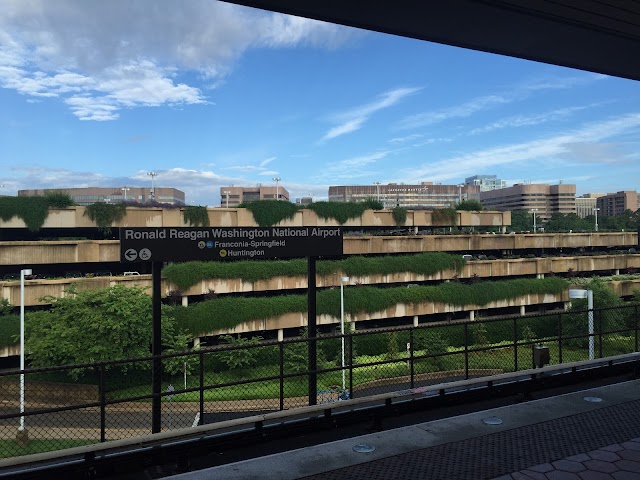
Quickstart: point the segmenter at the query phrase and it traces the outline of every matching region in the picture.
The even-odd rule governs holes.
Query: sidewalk
[[[577,480],[640,480],[640,381],[636,380],[534,401],[391,430],[175,476],[171,480],[247,479],[366,480],[435,480],[524,479]],[[501,424],[486,424],[487,419],[501,419]],[[600,402],[586,401],[592,397],[601,398]],[[368,447],[374,451],[361,454]]]

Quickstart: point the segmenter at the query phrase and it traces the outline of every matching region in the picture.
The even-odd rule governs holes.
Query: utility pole
[[[147,173],[151,178],[151,183],[150,198],[152,202],[155,201],[155,196],[154,179],[158,174],[154,171],[152,171]]]

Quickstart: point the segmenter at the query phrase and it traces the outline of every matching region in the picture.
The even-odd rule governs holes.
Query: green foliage
[[[397,357],[399,352],[399,347],[398,345],[399,341],[397,332],[390,332],[386,334],[387,338],[387,350],[386,354],[388,359],[393,359]]]
[[[30,312],[25,322],[26,336],[33,366],[43,367],[79,363],[88,363],[145,356],[149,355],[149,342],[151,338],[152,315],[151,298],[141,287],[130,288],[117,285],[106,289],[77,291],[70,289],[64,298],[47,298],[52,304],[51,310]],[[184,350],[186,338],[185,334],[178,334],[173,319],[164,311],[162,325],[162,343],[170,351]],[[83,372],[79,370],[73,374],[77,377]]]
[[[308,370],[308,342],[296,342],[294,343],[286,343],[284,346],[284,365],[285,373],[302,372]],[[300,330],[300,338],[308,338],[308,328],[306,327]]]
[[[470,211],[482,211],[483,207],[480,201],[476,199],[468,199],[460,202],[455,205],[455,210]]]
[[[163,269],[163,275],[174,285],[184,291],[202,281],[209,279],[229,279],[240,278],[244,281],[251,282],[279,277],[307,276],[307,262],[303,259],[273,261],[239,261],[231,263],[225,262],[187,262],[170,264]],[[420,274],[428,276],[446,270],[461,271],[465,263],[461,256],[437,252],[421,253],[423,254],[376,257],[353,256],[343,260],[317,262],[317,271],[319,275],[343,274],[353,276],[378,274],[383,275],[405,272]]]
[[[18,197],[10,196],[0,196],[0,219],[6,222],[15,217],[21,218],[30,231],[37,231],[43,226],[48,214],[49,208],[65,208],[69,206],[73,203],[68,195],[61,193],[51,193],[44,196],[22,196]]]
[[[261,227],[267,227],[275,225],[284,220],[293,219],[298,210],[297,206],[287,201],[271,200],[262,200],[242,204],[238,207],[248,209],[252,214],[255,221]]]
[[[223,364],[229,369],[246,368],[256,366],[258,362],[258,354],[260,349],[256,348],[244,348],[236,350],[224,350],[219,352],[218,355]],[[239,335],[235,337],[231,335],[225,335],[221,337],[227,344],[240,347],[246,347],[258,345],[262,339],[262,337],[244,338]]]
[[[8,300],[4,298],[0,299],[0,317],[11,314],[12,308],[12,307]]]
[[[595,225],[594,222],[588,222],[586,218],[584,219],[579,217],[575,214],[566,214],[554,213],[544,227],[546,232],[566,232],[570,231],[577,232],[588,230],[588,231],[593,230]]]
[[[366,210],[380,210],[383,208],[380,202],[373,200],[367,200],[363,202],[315,202],[306,206],[306,208],[315,212],[319,218],[326,219],[334,219],[341,225],[352,219],[360,217]]]
[[[449,343],[447,338],[445,337],[440,329],[417,329],[414,334],[414,350],[420,350],[429,355],[437,355],[445,353],[448,351]],[[431,360],[436,367],[441,368],[444,366],[444,357],[437,357]]]
[[[470,325],[471,338],[471,342],[476,345],[481,346],[487,345],[489,342],[487,336],[487,329],[484,323],[480,322],[475,322]]]
[[[455,209],[451,208],[446,208],[442,209],[437,209],[433,210],[432,217],[432,225],[449,226],[455,226],[457,223],[457,213]]]
[[[392,215],[396,224],[396,225],[401,226],[405,225],[407,217],[407,209],[397,206],[398,207],[394,207],[392,211]]]
[[[20,327],[20,319],[18,314],[6,314],[0,315],[0,347],[4,347],[14,345],[19,341]]]
[[[533,219],[532,214],[524,210],[512,210],[511,213],[511,222],[510,231],[518,232],[527,231],[533,231]]]
[[[364,312],[372,313],[400,304],[413,304],[429,302],[440,303],[462,306],[467,305],[483,306],[493,301],[516,298],[529,294],[544,293],[558,294],[566,290],[568,283],[557,276],[543,279],[522,279],[493,282],[484,282],[472,285],[452,282],[434,286],[380,288],[372,287],[348,287],[345,296],[345,312],[352,315]],[[203,302],[187,307],[175,307],[174,315],[179,325],[187,330],[192,336],[201,336],[215,329],[231,328],[248,321],[272,318],[286,314],[307,311],[307,295],[285,295],[276,297],[225,297]],[[336,318],[340,317],[340,292],[337,288],[317,292],[317,313],[330,315]],[[366,355],[366,346],[357,343],[358,352]]]
[[[184,223],[193,226],[201,226],[206,227],[210,225],[207,207],[203,206],[185,206],[183,211]]]
[[[112,224],[123,219],[126,214],[126,206],[123,204],[110,204],[102,202],[97,202],[86,207],[84,214],[86,216],[95,223],[101,231],[109,231]]]

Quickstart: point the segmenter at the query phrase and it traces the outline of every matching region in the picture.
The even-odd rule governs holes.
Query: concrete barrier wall
[[[458,276],[454,270],[438,272],[432,275],[423,275],[407,272],[402,272],[386,275],[352,276],[349,283],[367,285],[451,280],[457,276],[462,279],[477,276],[484,279],[496,279],[517,276],[536,276],[540,277],[551,274],[563,274],[571,270],[575,272],[613,271],[633,268],[640,269],[640,254],[629,255],[519,259],[475,261],[469,261]],[[50,303],[41,297],[63,297],[70,286],[80,290],[104,288],[118,284],[142,286],[151,291],[151,275],[141,275],[139,276],[123,276],[25,281],[25,306],[44,305]],[[186,297],[206,294],[212,291],[221,294],[302,289],[308,288],[306,275],[298,277],[276,277],[271,279],[250,282],[239,279],[209,279],[198,283],[181,294]],[[20,281],[12,281],[0,281],[0,298],[5,298],[13,305],[20,305]],[[339,274],[323,276],[318,274],[317,283],[318,288],[339,286]],[[170,291],[178,291],[178,287],[163,278],[162,290],[166,296]]]
[[[427,235],[405,236],[348,236],[344,238],[343,251],[345,255],[436,252],[444,251],[453,252],[471,252],[478,253],[494,251],[508,252],[521,250],[544,249],[605,247],[626,248],[638,248],[638,233],[628,232],[615,232],[613,233],[574,234],[500,235]],[[74,240],[69,241],[17,242],[0,242],[0,263],[7,265],[30,265],[85,262],[91,263],[110,262],[120,262],[120,247],[118,240]]]

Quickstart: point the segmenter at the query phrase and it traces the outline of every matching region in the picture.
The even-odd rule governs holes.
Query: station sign
[[[130,228],[122,227],[120,231],[120,259],[122,263],[165,261],[188,261],[192,260],[211,261],[283,258],[318,256],[339,256],[343,254],[343,233],[341,227],[171,227],[149,228]]]

